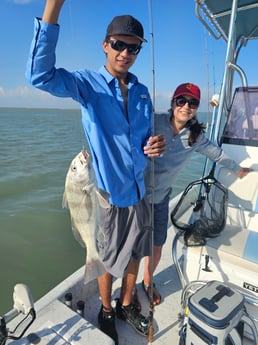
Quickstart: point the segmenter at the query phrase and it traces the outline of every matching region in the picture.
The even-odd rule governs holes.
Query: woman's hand
[[[253,169],[244,167],[242,167],[237,174],[237,175],[240,179],[247,175],[249,172],[253,171]]]
[[[146,146],[144,146],[143,151],[144,149],[144,154],[148,156],[149,157],[158,157],[162,155],[165,151],[166,147],[166,141],[163,135],[160,134],[155,136],[150,137],[148,141]]]

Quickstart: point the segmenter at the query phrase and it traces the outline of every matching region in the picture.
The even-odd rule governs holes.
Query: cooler
[[[221,282],[217,281],[210,281],[189,298],[188,305],[189,312],[186,330],[186,345],[199,345],[206,344],[215,345],[234,344],[233,339],[237,338],[240,342],[241,335],[235,330],[244,314],[244,299],[243,295]]]

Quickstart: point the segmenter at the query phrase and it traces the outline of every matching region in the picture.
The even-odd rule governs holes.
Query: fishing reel
[[[22,284],[16,284],[14,288],[13,297],[14,304],[13,305],[13,309],[6,314],[2,317],[0,315],[0,345],[5,345],[8,339],[17,340],[21,338],[36,318],[36,314],[32,297],[30,291],[26,285]],[[21,313],[25,315],[25,316],[17,325],[14,330],[10,330],[6,327],[7,323]]]

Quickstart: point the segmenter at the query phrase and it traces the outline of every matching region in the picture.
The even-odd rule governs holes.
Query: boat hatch
[[[222,137],[222,143],[249,146],[258,146],[258,87],[238,87],[235,91],[232,104],[230,108],[226,123]]]

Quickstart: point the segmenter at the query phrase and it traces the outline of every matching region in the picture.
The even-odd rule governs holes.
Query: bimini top
[[[230,17],[233,7],[237,6],[236,26],[234,24],[235,32],[235,40],[237,43],[240,39],[246,41],[250,39],[258,39],[258,4],[257,0],[196,0],[196,14],[199,19],[206,27],[211,34],[217,39],[222,38],[226,41],[228,41],[230,26]]]

